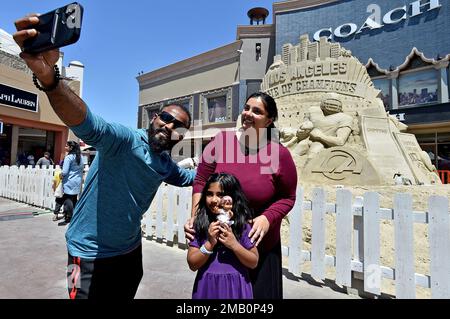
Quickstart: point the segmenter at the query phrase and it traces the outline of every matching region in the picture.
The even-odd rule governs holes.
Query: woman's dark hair
[[[267,127],[267,140],[272,140],[270,139],[275,138],[278,142],[279,140],[278,134],[274,134],[274,136],[272,136],[272,131],[276,129],[274,122],[278,119],[278,111],[277,106],[275,101],[271,96],[266,93],[262,92],[256,92],[250,95],[249,95],[245,103],[246,104],[252,98],[261,98],[261,99],[268,114],[268,118],[272,119],[272,123]]]
[[[235,236],[239,240],[244,230],[245,224],[253,217],[253,213],[243,192],[240,183],[233,175],[224,173],[216,173],[211,175],[203,188],[197,209],[196,216],[194,223],[194,228],[200,239],[201,240],[206,240],[208,235],[208,230],[210,223],[216,221],[217,215],[216,215],[209,211],[206,202],[207,193],[209,188],[212,183],[218,182],[222,190],[223,196],[227,195],[231,197],[233,200],[232,210],[234,214],[233,218],[234,223],[231,227]]]
[[[80,147],[78,143],[72,140],[71,140],[67,142],[67,145],[70,147],[69,154],[75,154],[76,158],[76,161],[77,165],[80,165],[81,159],[81,152]]]

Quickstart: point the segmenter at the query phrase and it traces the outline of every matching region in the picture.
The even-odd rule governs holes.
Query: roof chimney
[[[265,8],[261,7],[257,7],[250,9],[247,14],[250,19],[250,23],[251,25],[255,24],[252,22],[256,21],[257,25],[261,24],[258,22],[262,21],[262,24],[265,24],[265,20],[268,15],[269,15],[269,11]]]

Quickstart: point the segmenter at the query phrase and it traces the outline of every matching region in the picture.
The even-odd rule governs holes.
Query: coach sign
[[[37,94],[22,90],[2,84],[0,84],[0,103],[8,106],[17,108],[29,111],[36,112],[38,111],[38,96]]]
[[[395,8],[389,11],[382,17],[381,7],[377,4],[370,4],[367,8],[367,12],[372,13],[359,28],[356,23],[346,23],[339,26],[333,30],[331,27],[318,30],[313,36],[314,40],[319,41],[321,36],[327,36],[328,40],[332,40],[334,34],[334,38],[347,38],[355,34],[359,34],[367,30],[381,29],[383,26],[397,24],[405,20],[419,16],[429,11],[441,8],[440,0],[429,0],[425,1],[417,0],[408,5],[403,5],[405,6]],[[410,24],[406,24],[403,26],[407,26]]]

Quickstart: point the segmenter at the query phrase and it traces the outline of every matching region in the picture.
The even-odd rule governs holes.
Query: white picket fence
[[[0,166],[0,196],[36,206],[53,210],[55,204],[55,200],[52,188],[54,171],[59,168],[59,166],[41,169],[39,167],[33,168],[30,166],[26,167],[22,166]]]
[[[396,298],[416,298],[416,286],[431,289],[431,298],[450,298],[450,219],[448,198],[441,196],[430,196],[428,200],[428,212],[412,211],[412,196],[408,194],[395,194],[394,208],[381,208],[379,204],[379,195],[375,192],[366,192],[364,196],[353,199],[350,191],[345,189],[336,189],[336,203],[327,203],[325,191],[320,188],[314,189],[310,200],[304,200],[303,191],[300,187],[297,191],[297,201],[289,216],[289,245],[282,247],[283,255],[288,256],[288,271],[299,276],[306,261],[311,263],[311,277],[320,280],[325,280],[326,267],[335,267],[336,284],[346,287],[352,287],[352,277],[363,279],[364,291],[376,295],[381,295],[381,278],[387,278],[395,281]],[[158,191],[152,204],[144,215],[143,222],[146,238],[175,243],[185,244],[184,223],[190,217],[192,188],[179,188],[163,184]],[[42,207],[52,209],[54,202],[51,186],[54,169],[23,168],[3,166],[0,170],[0,196]],[[427,240],[423,238],[414,238],[414,223],[428,224],[430,270],[429,274],[415,274],[414,241]],[[380,224],[383,220],[393,220],[395,229],[395,239],[392,247],[395,252],[395,268],[380,264]],[[336,214],[336,256],[326,255],[326,214]],[[304,241],[302,227],[305,222],[305,211],[312,211],[312,243],[310,251],[303,249]]]

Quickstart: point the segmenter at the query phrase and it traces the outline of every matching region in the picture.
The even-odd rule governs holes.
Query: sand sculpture
[[[414,135],[405,133],[407,126],[386,111],[379,95],[380,91],[375,88],[365,67],[347,50],[338,43],[329,43],[326,38],[321,38],[319,42],[310,42],[307,35],[301,35],[299,45],[285,44],[282,49],[282,54],[277,56],[264,77],[261,89],[269,93],[276,99],[280,112],[277,126],[280,130],[281,143],[290,149],[297,166],[300,180],[304,183],[354,185],[394,185],[401,180],[403,184],[420,185],[442,184],[426,151],[422,151]]]

